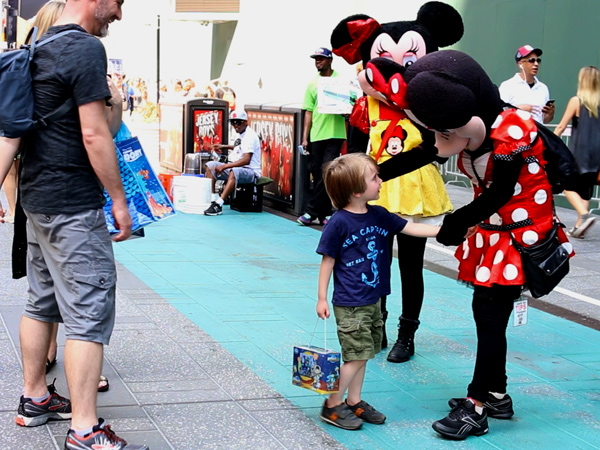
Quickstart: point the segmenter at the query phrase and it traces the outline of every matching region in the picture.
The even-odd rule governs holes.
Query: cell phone
[[[555,99],[551,99],[546,102],[546,106],[550,106],[555,103]]]

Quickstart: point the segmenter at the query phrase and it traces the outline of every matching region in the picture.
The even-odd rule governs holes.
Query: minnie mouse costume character
[[[401,169],[388,173],[381,167],[380,176],[383,181],[379,201],[373,202],[412,221],[440,225],[443,214],[452,210],[452,205],[444,187],[444,183],[436,166],[431,164],[436,157],[432,133],[415,125],[394,102],[393,88],[394,76],[426,54],[455,43],[463,36],[463,23],[460,15],[452,6],[434,1],[422,5],[415,21],[400,21],[381,24],[367,15],[353,15],[341,21],[334,30],[331,37],[333,52],[351,64],[361,61],[366,69],[357,74],[360,86],[367,95],[358,101],[350,118],[350,124],[369,136],[370,142],[369,154],[380,164],[394,157],[401,163]],[[399,253],[398,260],[402,284],[402,314],[399,319],[398,338],[387,358],[390,362],[405,362],[414,354],[414,335],[419,325],[419,318],[424,296],[423,263],[426,239],[398,233],[397,238]],[[387,318],[386,297],[381,298],[384,333],[382,348],[387,348],[385,324]],[[393,253],[393,235],[389,241],[389,253]]]
[[[514,301],[518,299],[525,285],[520,256],[514,243],[527,247],[543,241],[552,232],[556,220],[551,187],[545,168],[544,143],[538,136],[538,129],[530,113],[512,108],[505,110],[496,87],[478,63],[464,53],[448,50],[427,55],[406,69],[398,80],[398,102],[412,119],[434,130],[439,153],[444,156],[459,154],[459,167],[473,182],[475,200],[445,218],[436,240],[445,245],[461,245],[455,253],[459,263],[459,279],[473,286],[473,310],[478,340],[475,370],[465,398],[450,400],[451,413],[433,424],[434,430],[448,438],[463,439],[470,435],[481,435],[488,432],[488,417],[507,419],[513,416],[512,400],[506,392],[506,329]],[[558,228],[558,239],[572,257],[572,248],[563,230]],[[475,227],[473,234],[463,243],[463,237],[470,227]]]

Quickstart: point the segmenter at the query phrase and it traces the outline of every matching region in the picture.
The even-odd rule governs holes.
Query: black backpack
[[[573,191],[578,191],[579,183],[579,172],[577,164],[572,153],[563,141],[549,129],[545,125],[535,122],[538,129],[538,138],[541,138],[545,146],[544,155],[547,163],[544,169],[551,185],[553,194],[561,193],[565,189]]]
[[[30,65],[37,48],[47,44],[60,37],[70,33],[82,31],[73,29],[58,33],[40,42],[36,42],[37,36],[37,28],[33,27],[26,40],[31,45],[24,45],[18,50],[10,51],[0,54],[0,114],[0,137],[15,138],[21,137],[31,130],[45,125],[50,121],[60,118],[74,106],[74,101],[70,98],[61,106],[45,116],[36,118],[34,108],[34,101]]]

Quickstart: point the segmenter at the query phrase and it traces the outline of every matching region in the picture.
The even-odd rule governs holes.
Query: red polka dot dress
[[[513,238],[523,246],[530,246],[542,242],[550,232],[553,226],[553,199],[550,185],[543,167],[547,163],[543,158],[543,143],[541,138],[536,140],[537,128],[529,113],[521,110],[507,110],[500,114],[492,126],[491,138],[495,144],[493,151],[473,161],[466,151],[461,153],[459,159],[459,167],[472,181],[476,197],[482,194],[484,188],[491,184],[492,165],[494,160],[511,161],[517,154],[521,154],[524,161],[511,199],[494,214],[477,228],[476,232],[457,249],[455,255],[459,261],[459,279],[470,284],[487,287],[494,285],[525,285],[525,280],[521,267],[520,255],[512,243]],[[573,255],[573,250],[562,228],[558,229],[559,240],[568,252]]]

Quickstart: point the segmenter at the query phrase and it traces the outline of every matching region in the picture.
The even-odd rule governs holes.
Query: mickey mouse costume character
[[[474,287],[473,310],[478,339],[475,370],[465,398],[450,399],[449,404],[452,409],[448,416],[433,423],[433,429],[447,438],[464,439],[470,435],[482,435],[488,432],[487,416],[506,420],[514,415],[512,400],[507,393],[506,358],[507,348],[506,329],[514,301],[518,299],[526,283],[515,242],[526,247],[542,242],[552,231],[556,220],[551,187],[545,167],[544,144],[530,113],[512,108],[506,110],[496,87],[478,63],[464,53],[448,50],[433,53],[417,61],[398,76],[397,101],[412,119],[434,130],[439,153],[444,156],[459,154],[459,167],[473,182],[475,200],[445,218],[437,240],[444,245],[461,245],[455,253],[459,263],[458,279]],[[562,229],[558,227],[558,239],[572,257],[573,249]],[[462,242],[467,229],[476,226],[475,231],[466,241]]]
[[[370,142],[369,154],[380,164],[397,155],[397,162],[402,161],[401,171],[407,175],[399,177],[397,169],[392,173],[380,172],[383,183],[378,204],[410,221],[440,225],[443,215],[453,209],[445,189],[443,179],[433,162],[436,156],[431,132],[415,126],[398,105],[394,105],[390,95],[391,85],[386,82],[386,76],[399,72],[426,54],[457,42],[463,35],[463,23],[460,15],[452,6],[434,1],[423,4],[414,21],[400,21],[381,24],[367,15],[353,15],[341,21],[334,30],[331,37],[333,52],[351,64],[361,61],[366,69],[358,74],[359,84],[367,96],[359,99],[350,118],[350,124],[369,136]],[[402,314],[399,320],[398,337],[387,359],[391,362],[406,362],[414,353],[414,335],[420,323],[419,319],[424,297],[423,264],[426,239],[399,234],[396,237],[400,254],[398,260],[402,285]],[[384,326],[388,315],[385,296],[381,301]],[[392,253],[394,236],[390,236],[388,251]],[[381,348],[388,347],[385,331]],[[412,158],[413,166],[407,158]]]

